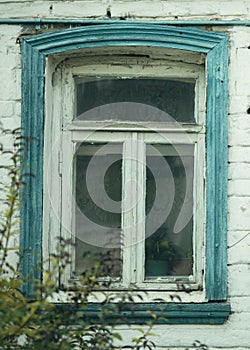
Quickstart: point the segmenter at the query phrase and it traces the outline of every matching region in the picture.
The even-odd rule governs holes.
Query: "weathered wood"
[[[227,36],[223,34],[193,29],[168,27],[154,24],[119,23],[111,21],[109,25],[99,25],[72,29],[43,34],[23,39],[22,46],[22,65],[23,71],[22,92],[22,121],[23,135],[35,138],[23,164],[23,173],[32,173],[34,178],[27,177],[27,184],[22,192],[21,205],[21,248],[23,253],[22,264],[22,272],[27,282],[25,289],[26,295],[31,293],[34,279],[40,278],[39,265],[42,260],[42,250],[43,182],[43,137],[44,109],[44,77],[45,57],[51,54],[79,49],[113,46],[146,46],[187,50],[207,54],[207,177],[206,181],[207,201],[207,221],[206,236],[207,246],[206,275],[206,294],[208,300],[225,300],[227,296],[226,279],[227,193]]]
[[[144,324],[150,321],[155,324],[223,324],[229,316],[230,312],[230,305],[222,303],[196,303],[187,304],[183,303],[130,303],[102,305],[95,303],[90,303],[82,309],[80,305],[76,306],[76,324],[78,319],[85,319],[102,322],[98,316],[99,312],[106,310],[106,316],[103,322],[113,324],[111,323],[120,324]],[[65,305],[63,304],[56,304],[56,307],[64,309]],[[151,312],[155,314],[157,318],[153,318]]]

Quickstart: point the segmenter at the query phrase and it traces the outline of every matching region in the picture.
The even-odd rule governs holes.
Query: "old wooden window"
[[[143,214],[139,220],[145,223],[146,215],[156,188],[152,172],[147,168],[146,164],[156,164],[160,158],[170,164],[169,169],[173,169],[175,184],[181,184],[180,178],[184,175],[183,164],[188,164],[190,184],[188,194],[193,190],[187,209],[192,209],[192,255],[192,275],[183,271],[181,277],[175,272],[157,272],[147,266],[154,244],[145,240],[148,231],[146,223],[136,234],[129,237],[141,238],[136,250],[131,250],[132,261],[140,261],[141,272],[136,283],[147,290],[149,299],[135,304],[122,305],[131,323],[143,323],[150,318],[148,309],[165,316],[166,323],[224,323],[230,312],[230,305],[222,302],[227,300],[227,110],[228,99],[227,78],[228,69],[227,35],[218,32],[162,25],[148,22],[109,21],[105,24],[89,25],[88,21],[82,27],[44,33],[22,39],[22,125],[23,135],[32,137],[32,145],[23,159],[21,171],[35,175],[26,179],[26,185],[21,194],[21,223],[20,246],[22,256],[21,270],[26,282],[22,290],[29,296],[34,289],[34,281],[41,278],[41,272],[33,266],[41,266],[51,252],[56,251],[56,236],[75,237],[76,215],[72,199],[80,175],[82,181],[87,162],[98,151],[100,161],[118,155],[121,159],[108,169],[105,179],[105,191],[114,204],[120,203],[119,191],[124,199],[125,178],[139,179],[130,184],[130,198],[137,193],[133,188],[141,188],[145,198],[139,201],[133,210]],[[195,86],[187,107],[187,98],[184,98],[185,108],[178,106],[178,113],[169,112],[175,119],[174,124],[157,119],[151,120],[150,108],[164,108],[163,98],[158,99],[159,105],[137,110],[137,121],[127,113],[125,120],[91,119],[77,120],[77,94],[82,95],[83,90],[97,93],[96,86],[98,84],[105,103],[112,104],[105,91],[109,80],[118,84],[138,86],[147,92],[147,103],[156,97],[148,87],[149,80],[154,81],[159,89],[159,84],[177,86]],[[124,259],[129,255],[123,240],[115,251],[118,256],[122,256],[123,265],[118,265],[112,276],[114,288],[124,288],[126,270],[128,284],[132,284],[133,271]],[[170,303],[166,291],[175,289],[179,281],[189,280],[193,293],[182,295],[182,303]],[[79,243],[78,249],[70,252],[74,259],[71,268],[62,276],[62,281],[69,284],[77,275],[77,268],[81,269],[81,248]],[[126,227],[125,219],[129,216],[123,211],[111,220],[118,232]],[[126,154],[137,151],[133,166],[122,166],[127,162]],[[89,303],[87,312],[97,314],[101,305]],[[165,301],[161,303],[149,302],[159,297],[159,288]],[[131,103],[144,105],[146,101],[134,101],[129,103],[124,110],[128,111]],[[172,226],[164,222],[163,232],[157,236],[166,235],[166,226]],[[144,167],[137,161],[144,156]],[[77,199],[80,203],[83,192],[82,188]],[[114,173],[119,180],[113,185]],[[143,119],[145,115],[150,116],[148,122]],[[139,96],[137,91],[128,97]],[[156,251],[160,252],[160,246],[156,243]],[[132,186],[142,180],[141,186]],[[79,102],[79,110],[85,107]],[[142,173],[134,171],[137,166]],[[117,95],[114,87],[112,96]],[[132,214],[129,222],[135,218]],[[120,315],[123,320],[123,310]]]
[[[54,102],[54,120],[62,132],[55,146],[56,152],[51,153],[59,157],[51,162],[52,166],[48,171],[52,184],[56,166],[59,170],[59,185],[50,187],[51,197],[56,203],[61,202],[59,217],[62,223],[61,233],[67,238],[72,237],[77,247],[71,251],[73,262],[71,267],[63,278],[65,284],[77,280],[77,276],[93,263],[93,257],[109,254],[113,263],[106,277],[112,279],[114,288],[127,287],[134,285],[142,289],[153,290],[157,289],[168,290],[177,289],[178,283],[185,283],[198,290],[203,284],[203,272],[205,205],[204,182],[205,154],[204,149],[205,135],[204,118],[205,92],[204,61],[201,55],[192,58],[194,62],[183,63],[183,54],[175,56],[170,60],[165,57],[154,57],[142,58],[132,51],[130,55],[114,52],[112,57],[103,56],[92,58],[75,57],[61,64],[58,74],[54,76],[53,98]]]

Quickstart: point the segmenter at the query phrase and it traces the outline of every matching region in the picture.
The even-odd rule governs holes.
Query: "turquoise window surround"
[[[20,245],[23,256],[21,270],[27,282],[23,290],[28,296],[32,290],[32,280],[42,278],[34,267],[39,265],[42,261],[43,165],[44,96],[45,62],[46,56],[61,52],[68,52],[77,49],[117,46],[132,46],[141,47],[146,46],[163,48],[182,49],[206,54],[207,96],[206,131],[206,209],[207,213],[206,238],[206,275],[205,280],[206,300],[214,303],[192,304],[175,304],[171,306],[166,305],[166,310],[170,308],[175,315],[175,323],[180,323],[184,315],[187,323],[202,323],[202,315],[206,315],[207,323],[221,323],[229,316],[230,306],[225,303],[227,296],[227,147],[227,104],[228,99],[227,80],[228,68],[227,35],[203,30],[146,23],[131,23],[111,21],[106,24],[92,25],[57,31],[29,37],[22,40],[22,129],[23,135],[36,138],[32,146],[25,156],[23,171],[36,176],[25,179],[27,184],[21,193],[21,236]],[[148,308],[155,305],[144,304],[141,308],[141,312],[147,313]],[[198,310],[199,317],[195,316],[194,310]]]

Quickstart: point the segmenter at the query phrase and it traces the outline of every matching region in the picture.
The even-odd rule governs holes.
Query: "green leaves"
[[[71,263],[71,257],[70,252],[74,242],[59,237],[56,254],[51,255],[48,262],[43,263],[50,268],[32,267],[41,269],[40,274],[43,279],[34,281],[35,290],[31,298],[27,299],[21,292],[21,287],[25,282],[18,271],[18,266],[12,265],[9,257],[18,247],[13,243],[18,232],[19,220],[19,192],[27,177],[33,177],[32,173],[20,175],[20,163],[21,155],[30,139],[21,137],[19,129],[13,131],[0,129],[4,136],[9,135],[13,138],[13,148],[7,150],[0,143],[0,153],[5,157],[6,165],[0,166],[0,177],[7,180],[0,183],[1,199],[3,196],[4,209],[0,214],[0,346],[1,350],[79,350],[83,349],[94,350],[112,350],[126,348],[118,344],[123,342],[121,334],[115,330],[116,324],[108,325],[106,321],[108,317],[119,310],[124,302],[133,302],[136,298],[142,301],[142,297],[139,293],[127,292],[121,292],[113,295],[106,292],[111,282],[99,278],[107,275],[108,264],[107,257],[96,259],[91,268],[83,272],[76,282],[69,287],[64,287],[60,281],[60,277]],[[143,349],[153,349],[155,344],[147,339],[153,325],[149,325],[146,331],[139,329],[140,337],[134,339],[131,344],[126,347],[136,350]],[[95,293],[103,294],[103,301],[98,311],[98,317],[94,320],[84,316],[86,311],[89,299],[95,297]],[[62,307],[52,302],[56,297],[64,299]],[[107,262],[107,267],[103,262]]]

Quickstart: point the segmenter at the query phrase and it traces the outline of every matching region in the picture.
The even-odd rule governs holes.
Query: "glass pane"
[[[105,271],[105,276],[117,277],[121,277],[121,202],[122,180],[122,144],[96,144],[82,143],[77,150],[75,157],[75,196],[76,200],[75,213],[76,248],[75,267],[75,273],[78,275],[87,269],[93,267],[96,260],[101,261]]]
[[[185,276],[192,275],[193,259],[193,188],[194,166],[194,150],[192,145],[180,145],[176,146],[168,145],[147,145],[146,197],[146,230],[145,253],[145,277],[168,276]]]
[[[179,122],[194,122],[195,82],[186,80],[170,80],[155,78],[97,78],[85,79],[85,81],[79,78],[76,82],[77,92],[77,99],[76,118],[80,120],[94,120],[135,121],[170,122],[176,121]]]

